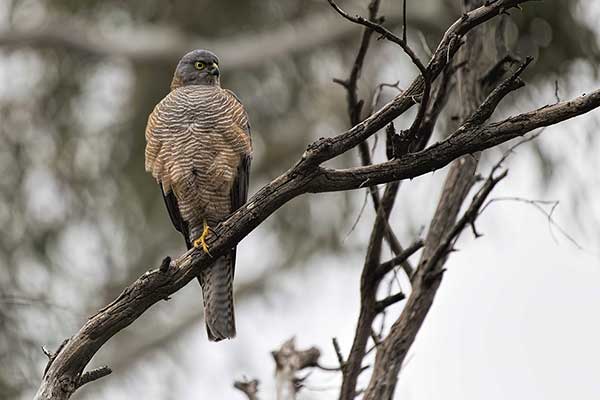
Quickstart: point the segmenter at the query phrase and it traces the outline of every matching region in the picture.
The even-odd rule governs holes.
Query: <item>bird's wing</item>
[[[226,88],[225,91],[231,98],[235,100],[232,108],[234,112],[234,122],[246,133],[249,140],[251,135],[250,132],[250,123],[245,109],[239,97],[232,91]]]
[[[244,137],[248,142],[248,151],[242,155],[239,163],[231,190],[231,212],[233,212],[243,205],[247,201],[248,193],[250,165],[252,160],[250,124],[247,114],[239,98],[231,91],[226,89],[226,92],[235,99],[233,108],[234,121],[238,128],[238,134]]]
[[[165,192],[162,184],[159,184],[168,213],[171,220],[176,230],[180,232],[184,237],[188,251],[192,246],[189,235],[189,226],[187,222],[182,218],[177,201],[177,199],[173,191]]]
[[[248,195],[249,178],[249,174],[251,161],[251,155],[247,155],[242,157],[240,161],[234,181],[231,191],[231,211],[234,212],[239,208],[246,203]]]
[[[145,169],[159,182],[164,193],[169,193],[171,190],[171,182],[169,170],[171,169],[173,161],[173,147],[169,138],[171,132],[174,128],[168,116],[170,110],[176,106],[176,102],[171,93],[157,104],[152,112],[149,116],[145,132],[146,145],[145,150]]]
[[[161,189],[162,195],[170,218],[177,231],[181,232],[184,237],[187,248],[191,248],[189,225],[182,216],[176,195],[171,188],[177,175],[172,172],[181,170],[180,165],[183,157],[179,153],[176,141],[188,137],[191,133],[185,118],[185,112],[181,112],[181,100],[177,93],[172,92],[160,102],[149,116],[145,134],[146,141],[145,158],[145,168],[157,181]]]

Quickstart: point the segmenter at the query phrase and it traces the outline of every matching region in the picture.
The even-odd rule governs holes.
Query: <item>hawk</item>
[[[187,248],[198,247],[210,254],[206,242],[211,227],[224,220],[246,202],[252,149],[248,117],[243,106],[234,93],[220,86],[219,62],[215,54],[206,50],[195,50],[185,55],[179,62],[172,80],[170,93],[156,105],[149,117],[146,129],[145,168],[158,182],[171,220],[174,226],[184,237]],[[233,247],[227,254],[217,259],[212,267],[201,272],[198,279],[202,288],[207,333],[210,340],[215,341],[234,337],[236,333],[232,290],[236,253]]]

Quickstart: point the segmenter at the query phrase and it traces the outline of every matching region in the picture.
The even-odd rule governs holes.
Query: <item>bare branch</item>
[[[450,252],[453,244],[467,225],[474,224],[477,217],[478,217],[480,209],[491,192],[497,184],[507,176],[508,171],[506,170],[497,177],[490,175],[485,183],[475,195],[468,209],[458,221],[452,230],[447,234],[434,253],[432,257],[427,260],[427,266],[435,266],[440,260],[440,259]],[[424,279],[430,279],[432,276],[423,275]],[[425,266],[424,271],[431,270],[433,269]]]
[[[52,359],[53,355],[45,346],[41,346],[42,352],[46,355],[49,360]]]
[[[459,221],[455,222],[462,204],[473,184],[479,158],[479,153],[464,156],[453,163],[445,181],[441,196],[430,224],[419,266],[416,273],[412,278],[413,286],[410,297],[398,319],[391,328],[390,333],[381,349],[377,352],[374,370],[364,398],[371,400],[383,398],[391,400],[397,383],[397,377],[405,357],[431,306],[445,270],[443,266],[455,240],[467,224],[473,227],[475,233],[475,214],[471,215],[474,208],[476,212],[481,207],[476,196],[464,216]],[[458,133],[470,126],[467,119],[477,113],[478,108],[483,100],[484,90],[477,79],[488,62],[481,53],[491,36],[480,31],[466,36],[466,44],[460,53],[463,62],[469,62],[469,68],[460,70],[458,77],[458,91],[461,107],[461,117],[464,121],[457,131]],[[471,7],[491,5],[483,0],[464,0],[462,9],[467,12]],[[494,187],[493,170],[487,183],[492,182],[490,190]],[[497,62],[491,58],[490,62]],[[463,18],[468,18],[466,13]]]
[[[404,300],[406,297],[405,293],[400,292],[393,295],[387,297],[377,302],[375,306],[376,312],[379,313],[383,312],[386,308],[400,301]]]
[[[480,125],[490,118],[493,113],[502,99],[511,92],[519,89],[525,86],[525,83],[518,78],[522,73],[533,60],[533,57],[528,57],[524,63],[520,64],[516,71],[493,90],[485,100],[473,114],[464,124],[475,124]]]
[[[56,358],[57,356],[68,342],[68,340],[64,340],[58,348],[54,353],[49,352],[46,348],[42,346],[42,350],[44,353],[48,358],[48,362],[44,370],[44,374],[46,374],[48,370]]]
[[[377,23],[364,18],[365,17],[357,16],[353,17],[340,8],[333,0],[328,0],[331,6],[343,17],[350,21],[364,26],[378,33],[388,40],[399,45],[410,58],[417,67],[421,71],[422,75],[425,75],[427,71],[425,66],[406,42],[406,41],[396,35],[381,25]]]
[[[350,353],[343,369],[343,378],[340,396],[340,400],[353,400],[355,396],[357,380],[361,371],[362,361],[366,353],[366,347],[372,328],[373,321],[378,314],[376,306],[376,295],[380,280],[377,271],[380,261],[383,238],[389,216],[392,210],[399,187],[399,182],[394,182],[387,185],[373,227],[361,276],[361,299],[359,315],[355,334]]]
[[[420,239],[405,249],[402,253],[388,261],[385,262],[379,265],[377,272],[379,279],[381,279],[389,272],[395,267],[399,265],[423,247],[424,241]]]
[[[410,153],[399,159],[370,166],[344,169],[333,169],[323,168],[311,185],[310,191],[314,193],[354,189],[358,187],[367,180],[372,184],[378,184],[390,181],[407,179],[434,171],[449,164],[453,160],[466,154],[470,154],[493,147],[499,144],[524,135],[538,128],[550,126],[586,113],[595,109],[600,105],[600,89],[589,94],[561,103],[545,106],[533,111],[525,113],[483,126],[463,126],[447,139],[417,153]]]
[[[295,344],[295,338],[293,337],[285,342],[278,351],[273,351],[272,354],[276,364],[276,374],[277,400],[295,400],[296,394],[302,386],[303,378],[298,377],[297,373],[302,370],[309,367],[317,367],[320,355],[320,351],[315,347],[301,351],[296,349]]]
[[[451,91],[451,82],[454,72],[461,66],[456,66],[448,65],[436,82],[433,95],[418,131],[417,136],[412,144],[410,151],[412,152],[419,151],[425,148],[432,135],[439,116],[445,106]]]
[[[559,201],[555,200],[540,200],[517,197],[503,197],[496,197],[491,199],[482,207],[481,212],[482,212],[493,203],[505,201],[511,201],[524,203],[532,206],[546,217],[548,221],[550,234],[557,245],[558,242],[552,229],[552,227],[558,228],[559,233],[575,246],[578,250],[584,250],[583,246],[571,235],[562,227],[556,221],[553,216],[554,212],[559,205]],[[551,208],[547,211],[544,206]]]
[[[125,343],[126,351],[119,351],[119,357],[110,361],[111,366],[115,372],[119,373],[119,370],[130,369],[137,363],[145,357],[151,355],[160,350],[165,350],[169,344],[175,342],[188,332],[190,329],[195,328],[202,322],[203,314],[195,312],[182,318],[175,324],[167,330],[154,333],[153,335],[148,334],[141,343],[139,338]],[[248,298],[264,291],[270,281],[276,281],[286,269],[284,266],[280,268],[267,268],[263,273],[259,274],[248,281],[242,282],[235,287],[236,302],[243,302]],[[289,265],[287,262],[282,265]]]
[[[81,377],[78,383],[77,387],[80,387],[88,383],[102,378],[112,373],[112,370],[107,366],[103,366],[84,373]]]
[[[373,31],[370,27],[365,27],[363,33],[360,44],[350,75],[347,80],[343,81],[339,80],[334,80],[346,88],[347,92],[348,114],[349,114],[351,126],[358,124],[361,120],[360,114],[363,104],[362,100],[358,100],[357,86],[363,66],[364,61],[369,47],[370,41]],[[380,0],[371,0],[368,7],[369,11],[369,20],[374,22],[378,19],[377,14],[379,8]]]
[[[431,295],[437,288],[444,270],[435,268],[443,257],[448,254],[455,240],[465,227],[476,219],[484,202],[496,185],[506,176],[506,171],[497,177],[490,176],[475,196],[467,210],[455,225],[445,236],[431,256],[417,271],[417,276],[413,283],[413,288],[410,296],[399,319],[394,323],[388,336],[382,344],[382,348],[377,353],[373,373],[368,387],[363,397],[365,400],[386,399],[391,398],[399,370],[411,344],[419,329],[420,323],[427,313],[432,300]]]
[[[233,387],[243,392],[247,396],[248,400],[258,400],[258,389],[259,381],[255,379],[250,381],[246,380],[240,381],[235,381]]]
[[[406,4],[407,4],[406,0],[403,0],[403,24],[402,28],[403,30],[403,34],[402,38],[403,42],[407,43],[407,15],[406,8],[407,10]]]
[[[411,84],[408,89],[366,120],[344,133],[333,138],[323,139],[310,146],[305,155],[311,154],[310,161],[306,164],[313,165],[318,164],[331,159],[343,153],[359,144],[409,109],[414,105],[414,99],[421,96],[424,84],[423,77],[419,76]],[[473,28],[496,16],[506,9],[531,0],[501,0],[488,6],[484,6],[465,14],[447,30],[427,67],[429,79],[434,80],[449,63],[460,46],[459,38]]]
[[[358,99],[358,92],[357,88],[358,82],[373,31],[370,27],[365,26],[363,32],[361,43],[348,79],[344,81],[338,79],[333,81],[339,82],[346,90],[347,96],[347,107],[351,126],[355,126],[362,121],[361,112],[365,101]],[[386,220],[384,221],[385,225],[384,237],[395,254],[402,253],[402,246]],[[372,165],[372,160],[366,139],[358,145],[362,166]],[[369,13],[369,20],[375,23],[383,20],[383,16],[379,19],[377,15],[380,4],[380,0],[371,0],[368,7]],[[381,200],[376,186],[368,186],[368,192],[370,193],[375,211],[379,210]],[[372,103],[375,102],[382,89],[386,84],[382,84],[377,86]],[[404,266],[406,270],[412,271],[411,266],[405,261]],[[369,113],[370,116],[376,106],[372,105]],[[387,127],[393,129],[393,124]]]
[[[332,342],[340,367],[341,370],[343,370],[346,362],[345,363],[344,358],[339,344],[337,338],[333,337],[335,338],[332,338]]]

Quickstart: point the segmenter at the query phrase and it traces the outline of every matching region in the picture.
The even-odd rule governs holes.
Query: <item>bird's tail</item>
[[[232,251],[216,260],[213,266],[203,271],[198,278],[202,287],[205,319],[208,337],[212,341],[218,341],[235,337],[236,332],[234,312],[233,289],[233,281],[236,253],[234,248]]]

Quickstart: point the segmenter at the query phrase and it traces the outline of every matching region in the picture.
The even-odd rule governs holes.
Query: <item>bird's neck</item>
[[[172,91],[178,88],[186,86],[199,85],[203,86],[220,88],[220,81],[218,77],[213,77],[212,81],[200,81],[202,82],[194,81],[185,82],[179,75],[174,75],[170,87],[171,91]]]

